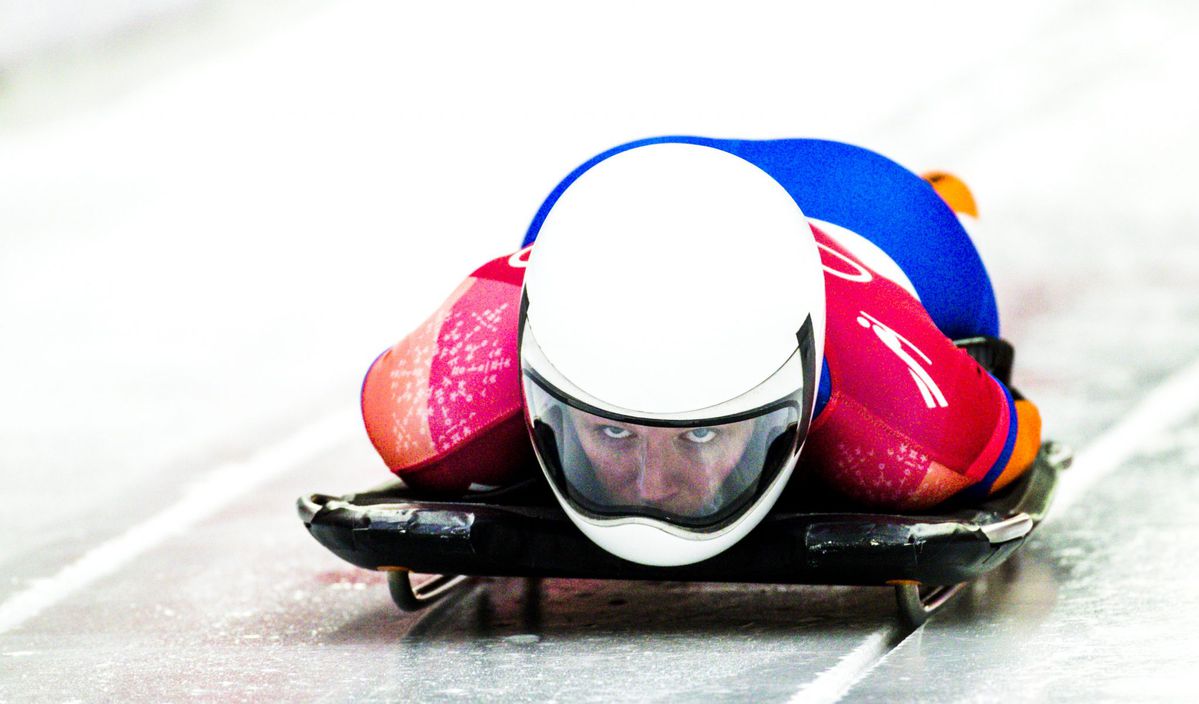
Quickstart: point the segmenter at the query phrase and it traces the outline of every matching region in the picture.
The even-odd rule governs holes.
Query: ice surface
[[[677,8],[611,3],[585,11],[546,5],[407,6],[349,1],[315,11],[232,47],[214,41],[206,60],[182,64],[89,108],[0,128],[0,471],[9,499],[0,515],[0,604],[181,499],[192,481],[280,441],[311,419],[355,403],[358,379],[376,353],[415,326],[477,264],[516,245],[543,195],[578,161],[625,139],[670,132],[736,137],[823,136],[869,145],[914,168],[950,168],[972,184],[982,212],[976,234],[999,293],[1006,335],[1017,344],[1016,385],[1041,404],[1049,434],[1085,448],[1160,382],[1199,356],[1199,219],[1192,191],[1199,103],[1189,89],[1199,18],[1190,6],[1093,3],[974,10],[953,3],[877,8]],[[135,700],[733,700],[784,701],[893,619],[887,590],[546,582],[540,611],[527,610],[519,580],[485,583],[450,607],[415,617],[396,613],[380,576],[346,566],[306,536],[291,507],[300,493],[355,491],[387,478],[364,437],[309,459],[223,507],[185,534],[161,542],[0,637],[0,701]],[[996,573],[849,687],[845,700],[1180,699],[1191,694],[1187,655],[1197,649],[1191,539],[1199,426],[1195,417],[1157,438],[1039,534],[1011,570]]]

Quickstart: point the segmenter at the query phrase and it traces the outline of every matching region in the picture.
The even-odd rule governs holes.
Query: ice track
[[[77,100],[79,63],[5,66],[15,90],[0,97],[0,467],[7,498],[0,516],[0,701],[881,701],[1176,701],[1192,698],[1199,615],[1194,556],[1199,545],[1199,218],[1193,194],[1199,103],[1189,90],[1199,12],[1181,4],[1074,3],[979,12],[947,3],[917,10],[879,6],[870,13],[780,6],[735,16],[717,7],[677,11],[611,4],[584,14],[547,5],[451,8],[314,2],[227,42],[216,9],[188,52],[155,48],[152,29],[136,47],[94,50],[99,89]],[[975,234],[998,290],[1006,336],[1017,344],[1015,383],[1042,407],[1047,434],[1079,449],[1050,518],[1016,558],[915,632],[897,625],[890,589],[565,581],[488,580],[415,616],[393,608],[382,576],[342,564],[306,535],[291,506],[301,493],[356,491],[387,478],[353,416],[358,380],[375,353],[412,328],[474,265],[516,244],[540,199],[565,171],[603,147],[658,132],[752,137],[821,136],[865,144],[915,168],[948,168],[971,182],[983,213]],[[122,74],[153,50],[166,57],[154,71]]]

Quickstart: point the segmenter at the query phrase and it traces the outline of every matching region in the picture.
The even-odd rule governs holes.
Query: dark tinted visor
[[[750,508],[798,452],[802,390],[767,406],[733,417],[680,421],[649,421],[604,413],[569,401],[530,371],[525,370],[524,381],[527,409],[538,454],[556,488],[576,509],[595,518],[642,516],[700,530],[717,530]]]

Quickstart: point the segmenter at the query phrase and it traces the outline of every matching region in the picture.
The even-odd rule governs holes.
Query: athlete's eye
[[[704,427],[695,428],[687,432],[682,436],[689,442],[700,444],[709,442],[717,436],[717,431],[711,428]]]
[[[603,434],[609,438],[616,439],[624,439],[632,436],[632,433],[628,429],[611,425],[603,425],[602,430]]]

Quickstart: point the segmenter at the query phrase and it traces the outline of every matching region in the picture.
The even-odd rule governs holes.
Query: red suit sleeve
[[[1012,458],[1019,420],[1009,391],[939,331],[917,299],[903,287],[872,270],[822,231],[814,230],[825,268],[827,307],[825,353],[831,388],[830,400],[813,424],[805,449],[806,463],[837,491],[866,506],[889,509],[916,509],[931,506],[976,483],[994,480]]]
[[[536,465],[522,415],[519,362],[517,355],[517,328],[526,250],[491,261],[471,274],[419,328],[379,356],[367,372],[361,395],[362,412],[368,436],[389,468],[409,485],[422,488],[456,492],[508,484],[527,475]]]

